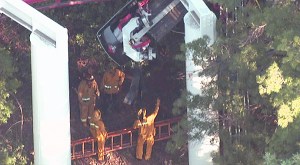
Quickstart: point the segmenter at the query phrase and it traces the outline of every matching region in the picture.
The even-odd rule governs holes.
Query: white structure
[[[30,36],[31,46],[32,87],[33,113],[34,152],[34,164],[39,165],[71,165],[70,134],[70,113],[69,96],[68,63],[68,42],[67,29],[62,27],[33,8],[21,0],[0,0],[0,11],[32,32]]]
[[[133,49],[129,43],[130,39],[130,34],[137,26],[138,28],[138,17],[134,17],[136,18],[132,18],[122,29],[123,39],[123,47],[124,51],[128,57],[135,61],[140,62],[144,60],[142,57],[141,53]]]
[[[216,17],[214,13],[210,10],[202,0],[180,0],[188,11],[188,13],[184,16],[185,32],[185,43],[188,43],[203,37],[206,34],[210,39],[209,45],[214,44],[216,37]],[[210,144],[210,138],[207,134],[201,141],[199,140],[194,141],[188,140],[189,156],[189,165],[208,165],[213,164],[211,154],[214,151],[218,151],[218,145],[214,145]],[[192,59],[192,51],[186,53],[186,82],[187,90],[194,95],[201,95],[202,89],[201,83],[208,81],[212,78],[204,77],[206,76],[199,77],[198,74],[202,69],[200,66],[195,65]],[[202,111],[198,109],[193,109],[187,108],[188,121],[192,111]],[[198,119],[201,120],[201,118]]]

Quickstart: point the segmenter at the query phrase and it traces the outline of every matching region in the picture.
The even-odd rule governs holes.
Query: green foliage
[[[284,81],[281,71],[280,71],[278,66],[277,63],[273,63],[266,71],[266,74],[265,74],[261,76],[257,76],[257,83],[260,84],[259,87],[259,93],[262,95],[267,94],[269,95],[274,92],[277,93],[279,92],[283,85]]]
[[[299,95],[297,94],[297,90],[298,90],[296,86],[300,87],[299,86],[300,79],[298,78],[293,78],[289,77],[287,78],[286,79],[286,83],[282,90],[276,95],[274,97],[273,95],[274,99],[273,103],[274,107],[278,107],[278,124],[282,127],[286,127],[288,123],[292,123],[293,119],[298,117],[300,112],[299,106],[300,102]]]
[[[209,55],[213,55],[213,54],[209,52],[211,51],[207,44],[209,42],[209,38],[206,36],[203,37],[203,38],[193,41],[190,43],[186,44],[186,47],[183,49],[185,53],[187,53],[192,54],[192,58],[196,66],[197,65],[201,66],[204,68],[206,68],[207,62],[210,62],[206,60],[213,59],[214,57]]]
[[[6,123],[13,111],[13,105],[11,101],[10,100],[10,93],[12,92],[16,92],[16,89],[20,86],[20,82],[15,78],[13,77],[15,73],[17,70],[14,66],[12,57],[10,53],[10,52],[3,48],[0,48],[0,98],[0,124]]]
[[[287,127],[289,123],[293,122],[294,118],[298,117],[300,112],[299,106],[300,104],[300,98],[296,91],[298,90],[297,87],[299,84],[300,79],[296,77],[291,77],[291,74],[296,75],[290,71],[285,68],[292,68],[290,67],[295,62],[291,62],[287,63],[286,58],[290,59],[290,54],[288,56],[284,58],[281,67],[279,68],[278,64],[274,62],[266,71],[266,73],[260,76],[257,76],[257,82],[259,85],[259,91],[261,95],[267,95],[270,97],[270,101],[274,107],[278,108],[278,125],[284,128]],[[293,45],[297,45],[298,41],[297,37],[296,37]]]
[[[278,165],[279,164],[277,159],[275,155],[274,154],[266,153],[263,158],[264,158],[264,165]]]
[[[178,98],[174,101],[173,106],[172,113],[175,115],[182,115],[186,114],[187,98],[186,100],[187,96],[187,92],[186,91],[182,91],[180,97]]]
[[[186,116],[183,116],[183,117],[179,123],[178,124],[178,125],[172,127],[172,129],[175,133],[174,135],[173,133],[171,140],[170,140],[167,142],[166,151],[172,153],[178,152],[178,151],[186,149],[187,145],[187,138],[188,140],[187,133],[187,129],[188,131],[187,124],[187,120]],[[185,154],[187,153],[182,153]]]
[[[293,6],[292,1],[283,1],[277,4],[253,0],[249,2],[242,10],[237,12],[238,22],[230,22],[226,25],[219,23],[217,28],[222,30],[216,42],[210,48],[206,44],[206,39],[201,39],[181,47],[184,52],[188,51],[193,53],[193,59],[197,65],[201,65],[203,69],[199,75],[203,75],[214,78],[204,86],[203,94],[200,96],[189,97],[187,104],[188,108],[203,109],[211,108],[219,113],[219,134],[222,146],[221,151],[221,157],[217,159],[220,164],[261,164],[265,150],[271,151],[282,157],[290,156],[299,149],[299,125],[298,121],[300,108],[299,97],[299,65],[300,39],[299,35],[300,19],[300,12]],[[197,130],[200,132],[204,130],[208,131],[209,126],[213,128],[215,127],[213,123],[200,121],[195,118],[189,121],[190,127],[194,129],[203,128]],[[219,0],[218,2],[225,5],[229,10],[237,6],[237,1]],[[273,164],[282,163],[288,164],[288,161],[276,161],[271,155],[267,155],[264,159],[268,159],[270,164],[274,159]],[[194,113],[198,116],[205,119],[205,113]],[[278,129],[274,132],[276,124],[274,120],[277,116]],[[221,34],[225,31],[229,32],[226,37]],[[180,55],[178,59],[184,60],[184,56]],[[201,132],[196,135],[201,138]]]
[[[13,127],[15,120],[19,120],[19,113],[15,113],[16,111],[17,98],[23,98],[17,103],[21,103],[20,108],[23,108],[24,113],[32,115],[31,108],[25,108],[26,106],[30,107],[31,103],[30,97],[31,93],[31,75],[30,76],[31,69],[29,53],[30,48],[29,41],[29,31],[14,21],[7,17],[3,17],[0,22],[1,29],[0,44],[0,133],[0,164],[17,164],[26,164],[26,155],[20,140],[20,134],[18,128],[20,127]],[[28,89],[29,92],[22,91],[19,89]],[[22,86],[26,83],[26,87]]]
[[[188,95],[188,103],[187,105],[189,109],[187,114],[188,116],[188,123],[189,137],[191,140],[196,139],[200,140],[201,139],[202,139],[204,135],[211,135],[215,134],[216,130],[218,129],[217,118],[214,113],[211,109],[212,97],[208,95],[202,94],[204,95],[195,95],[197,96]]]
[[[300,70],[300,61],[299,57],[300,47],[300,39],[299,35],[297,36],[293,36],[289,38],[289,42],[287,44],[283,44],[281,49],[279,50],[283,50],[287,52],[287,57],[284,58],[282,62],[282,69],[285,73],[286,74],[290,76],[299,78],[300,76],[299,72]],[[294,33],[293,35],[295,35]]]
[[[12,75],[16,70],[17,69],[13,67],[13,61],[12,56],[10,56],[9,52],[4,48],[0,48],[0,53],[1,57],[0,64],[1,68],[0,73],[1,77],[8,77]]]
[[[264,156],[264,165],[298,165],[300,161],[300,155],[299,153],[295,154],[291,157],[287,159],[277,159],[275,154],[271,154],[267,152]]]
[[[15,107],[14,107],[11,95],[16,93],[18,88],[21,86],[21,83],[16,76],[18,70],[15,64],[15,60],[12,55],[13,53],[2,47],[0,49],[0,126],[1,126],[7,123],[14,111]],[[13,145],[11,140],[10,141],[5,138],[6,134],[2,134],[0,140],[0,164],[7,165],[23,165],[28,164],[23,152],[23,145],[17,145],[16,140]],[[6,127],[0,127],[0,131],[1,130]]]
[[[276,154],[279,158],[285,158],[289,157],[293,154],[300,150],[300,137],[299,133],[300,129],[300,116],[299,116],[292,121],[294,122],[288,123],[290,124],[286,127],[285,128],[279,127],[273,135],[269,142],[267,150],[268,150],[268,152]]]
[[[20,145],[21,146],[16,146],[16,148],[12,147],[14,146],[4,147],[2,143],[0,141],[0,147],[1,145],[0,152],[0,164],[3,165],[25,165],[27,164],[27,160],[25,156],[22,155],[24,154],[23,152],[24,146]]]
[[[183,116],[181,120],[178,124],[178,125],[173,126],[172,129],[174,132],[174,133],[171,139],[167,142],[166,151],[173,154],[179,151],[183,151],[184,152],[179,154],[188,154],[186,153],[187,141],[187,135],[188,125],[187,121],[186,112],[187,98],[186,100],[187,95],[186,91],[182,91],[180,97],[176,99],[174,103],[173,104],[173,108],[172,110],[173,114],[177,116],[178,115]]]

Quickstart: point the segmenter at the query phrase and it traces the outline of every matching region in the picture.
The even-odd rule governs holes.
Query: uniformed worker
[[[123,83],[125,78],[125,73],[120,70],[115,67],[117,66],[112,66],[109,70],[105,72],[103,77],[101,85],[101,89],[107,94],[115,94],[119,92],[120,88],[121,87]]]
[[[105,148],[105,141],[107,137],[107,132],[105,128],[104,124],[101,117],[101,113],[99,109],[95,110],[92,118],[90,122],[90,131],[93,137],[97,140],[98,146],[98,160],[104,160]]]
[[[135,129],[139,129],[138,132],[138,139],[136,151],[136,158],[139,160],[141,160],[143,155],[143,146],[145,141],[147,145],[146,148],[145,160],[149,160],[151,156],[152,148],[152,147],[154,143],[154,137],[156,133],[156,131],[154,125],[154,121],[158,113],[160,104],[160,99],[157,99],[156,104],[154,111],[151,115],[146,116],[146,109],[140,109],[138,113],[138,118],[134,123],[133,128]],[[142,115],[142,119],[140,119],[140,115]]]
[[[100,96],[100,91],[99,91],[97,83],[92,75],[88,74],[80,83],[78,89],[78,96],[80,112],[80,116],[82,124],[86,127],[88,122],[87,120],[90,120],[95,107],[96,99],[96,98]]]

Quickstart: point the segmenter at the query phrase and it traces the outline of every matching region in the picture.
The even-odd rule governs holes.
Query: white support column
[[[68,58],[68,38],[67,29],[62,27],[27,4],[20,0],[0,0],[0,13],[3,13],[23,26],[32,32],[30,36],[31,46],[32,87],[33,121],[34,145],[34,164],[39,165],[71,165],[71,155],[70,116],[69,93]]]
[[[37,35],[32,33],[30,37],[31,45],[32,86],[33,114],[34,151],[34,160],[35,164],[51,165],[56,164],[71,165],[70,134],[70,125],[69,102],[69,92],[68,71],[67,48],[61,47],[55,48]],[[61,36],[67,40],[67,35]]]
[[[202,0],[181,0],[182,2],[189,12],[184,16],[185,32],[185,42],[186,44],[203,37],[205,34],[210,38],[209,45],[214,44],[216,37],[216,17],[208,8]],[[211,153],[218,150],[218,145],[214,145],[210,144],[211,136],[205,135],[203,139],[199,140],[188,140],[189,165],[213,165]],[[201,95],[203,90],[202,82],[209,82],[212,78],[203,76],[199,77],[198,74],[204,69],[200,66],[196,66],[192,58],[193,51],[186,51],[186,85],[187,91],[194,95]],[[192,118],[199,118],[199,120],[203,120],[196,113],[204,110],[199,109],[192,109],[187,106],[187,111],[188,121]],[[200,131],[195,128],[195,129],[189,131],[192,135],[194,131]],[[205,110],[207,112],[210,110]]]

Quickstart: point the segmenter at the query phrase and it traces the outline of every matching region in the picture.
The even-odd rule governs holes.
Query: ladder
[[[110,132],[109,131],[105,146],[105,154],[108,154],[110,152],[119,150],[132,147],[136,145],[138,135],[137,131],[139,130],[131,128],[126,128],[126,129]],[[96,146],[97,141],[93,138],[89,137],[87,138],[76,140],[71,142],[71,159],[74,160],[93,156],[97,154],[97,144]],[[156,122],[155,123],[156,132],[155,141],[159,141],[164,140],[171,138],[172,133],[173,131],[171,126],[178,125],[178,123],[181,119],[181,117],[176,117],[174,118],[173,118]]]

